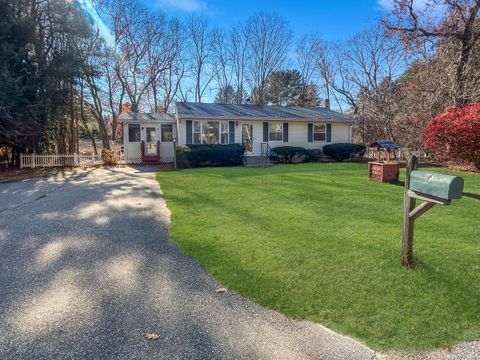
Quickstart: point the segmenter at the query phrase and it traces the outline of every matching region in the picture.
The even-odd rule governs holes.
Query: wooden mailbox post
[[[418,159],[414,156],[408,159],[406,171],[404,198],[404,215],[402,239],[402,251],[401,262],[404,267],[411,268],[415,266],[413,258],[413,244],[414,224],[415,220],[437,204],[444,205],[449,205],[452,199],[461,199],[465,182],[459,177],[416,170],[418,166]],[[417,199],[423,201],[418,207],[415,207]]]

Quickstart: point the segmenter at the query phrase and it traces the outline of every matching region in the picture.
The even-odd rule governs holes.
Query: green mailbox
[[[409,189],[416,192],[447,200],[457,199],[461,200],[464,186],[464,180],[460,177],[423,171],[415,170],[410,173],[410,184]]]

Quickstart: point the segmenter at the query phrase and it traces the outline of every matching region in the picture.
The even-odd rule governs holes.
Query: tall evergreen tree
[[[235,90],[231,85],[227,85],[219,90],[214,100],[215,103],[231,104],[235,104],[237,100],[237,95]]]
[[[71,2],[63,0],[51,0],[44,2],[24,0],[0,0],[0,4],[3,14],[0,18],[0,145],[13,150],[14,155],[27,151],[42,151],[55,150],[61,152],[74,152],[77,147],[77,127],[75,114],[76,94],[76,85],[83,72],[86,54],[82,52],[78,45],[91,29],[85,21],[80,9]]]
[[[298,70],[280,70],[272,73],[267,81],[265,96],[266,102],[277,105],[292,106],[316,106],[318,102],[318,95],[315,86],[306,84],[301,74]]]

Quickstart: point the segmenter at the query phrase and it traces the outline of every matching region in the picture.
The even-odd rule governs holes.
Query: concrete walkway
[[[362,345],[316,324],[291,320],[273,311],[265,309],[234,293],[217,294],[214,290],[220,287],[197,262],[185,255],[168,238],[169,213],[155,178],[155,168],[126,168],[98,169],[31,181],[0,183],[0,359],[305,359],[360,359],[389,358],[375,353]],[[157,341],[145,341],[144,333],[158,333]]]

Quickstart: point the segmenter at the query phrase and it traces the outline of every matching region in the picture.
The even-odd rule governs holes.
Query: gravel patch
[[[395,353],[377,354],[377,358],[380,360],[460,360],[476,360],[480,359],[480,341],[473,341],[460,344],[456,346],[448,348],[436,350],[431,352],[419,353]]]

